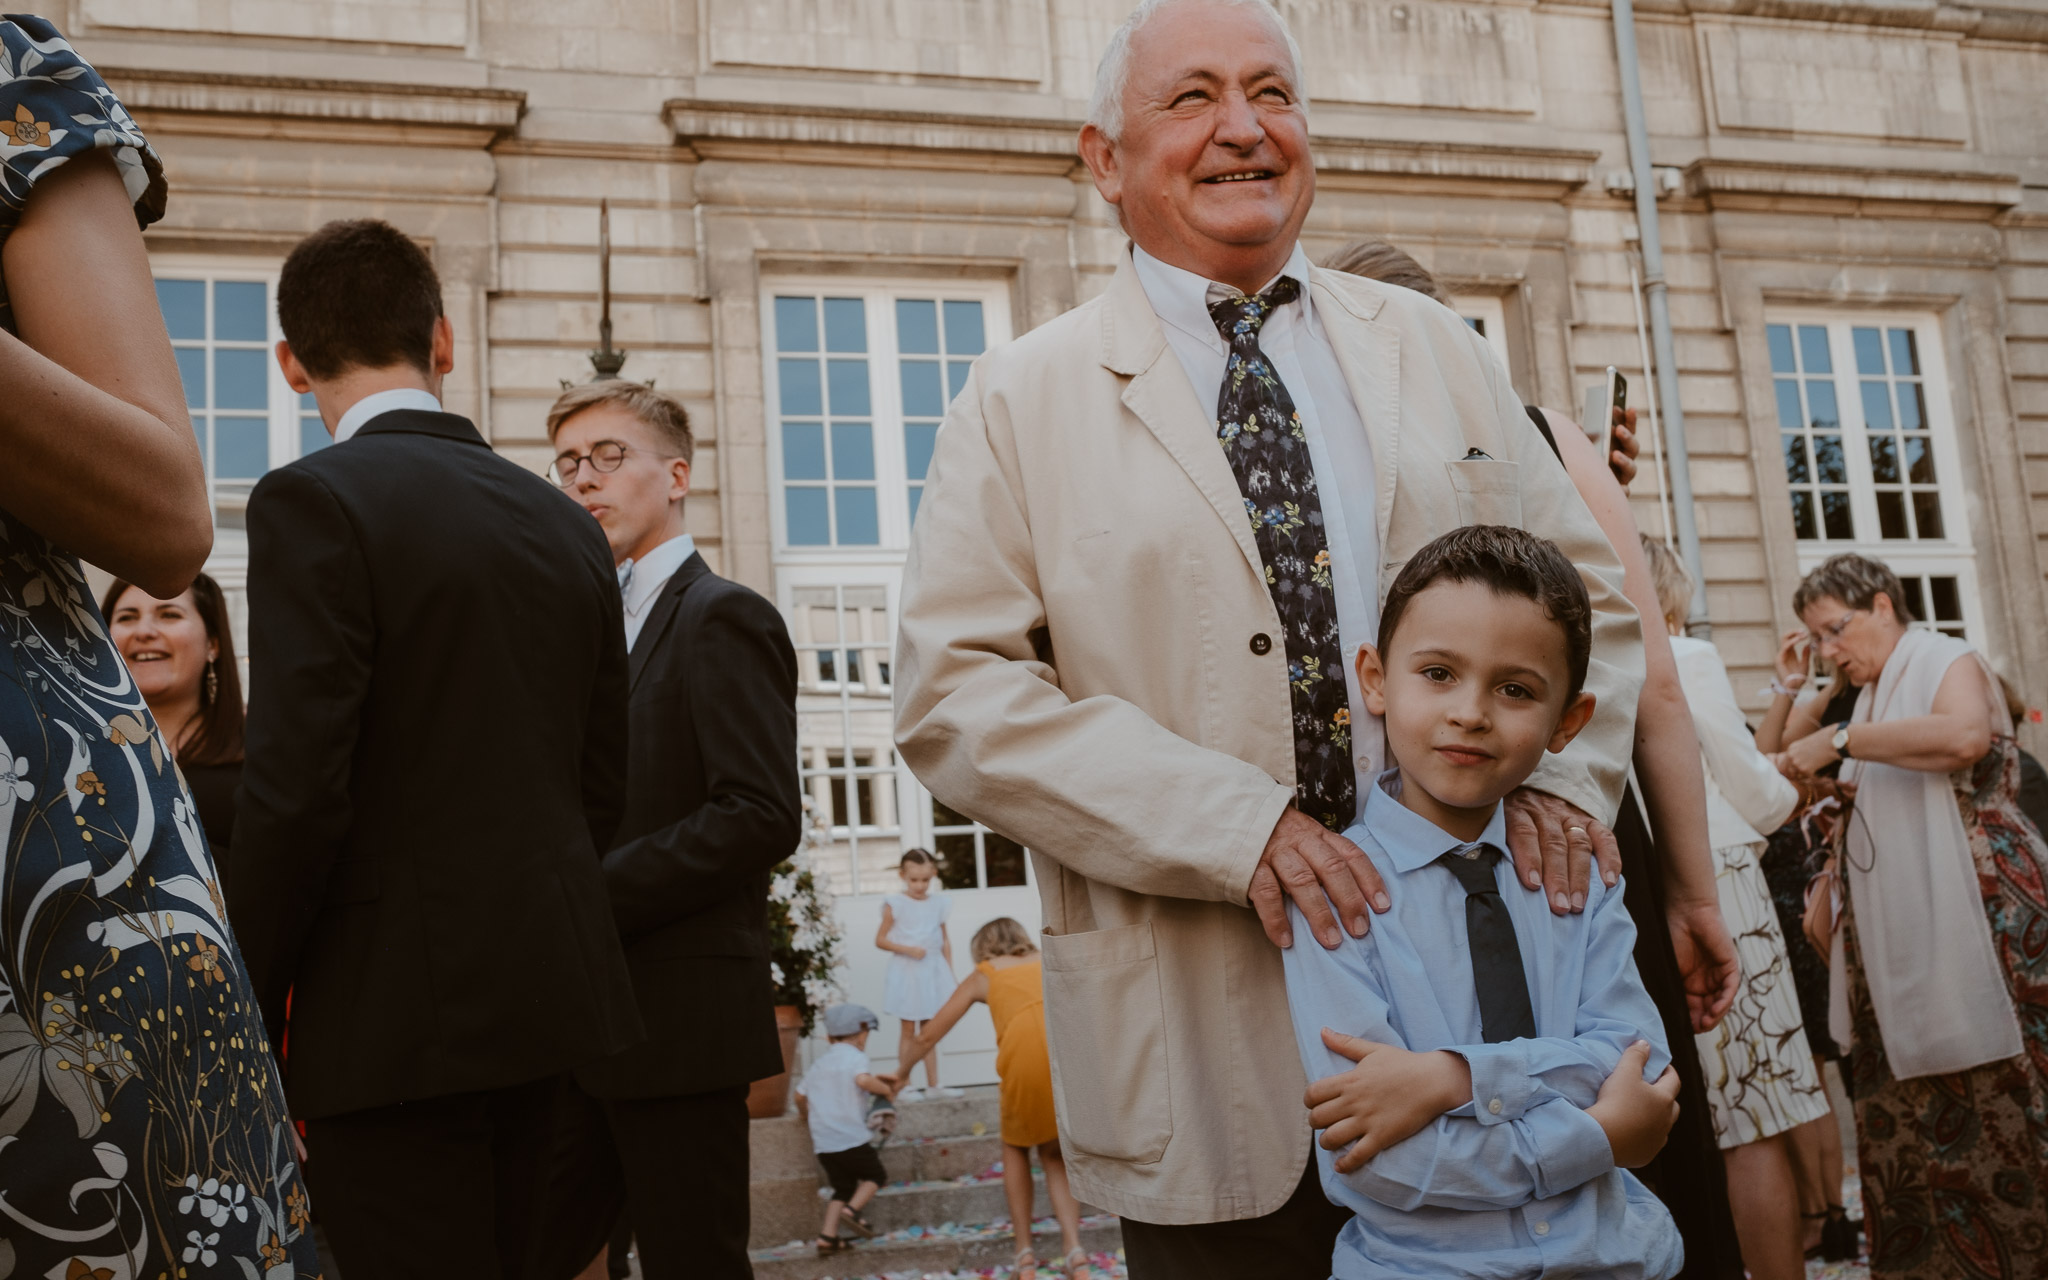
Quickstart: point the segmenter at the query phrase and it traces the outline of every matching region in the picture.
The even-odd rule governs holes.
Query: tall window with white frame
[[[1973,556],[1961,507],[1960,471],[1936,321],[1933,316],[1790,311],[1772,314],[1766,328],[1779,440],[1802,572],[1837,552],[1854,551],[1888,563],[1900,577],[1907,604],[1921,623],[1961,637],[1970,634],[1978,612]]]
[[[802,777],[817,820],[828,823],[833,836],[827,873],[837,893],[880,893],[895,887],[894,867],[903,849],[920,844],[936,853],[944,885],[966,889],[1026,884],[1029,876],[1022,846],[934,802],[894,756],[890,672],[901,569],[947,406],[963,387],[974,359],[1008,335],[1007,292],[999,283],[898,284],[785,280],[764,291],[763,311],[776,516],[778,589],[799,655],[799,730]]]

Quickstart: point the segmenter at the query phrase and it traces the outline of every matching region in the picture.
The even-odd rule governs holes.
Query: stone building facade
[[[275,333],[267,289],[293,240],[332,217],[382,216],[431,246],[459,340],[447,398],[510,457],[544,470],[543,412],[563,380],[585,378],[597,327],[598,199],[610,200],[615,323],[627,370],[683,397],[701,437],[688,524],[712,565],[781,602],[803,651],[805,762],[812,797],[840,835],[833,878],[860,895],[887,888],[902,844],[939,844],[951,882],[1034,919],[1016,846],[940,808],[895,764],[887,734],[889,648],[901,557],[940,412],[973,355],[1096,294],[1124,243],[1072,151],[1098,52],[1130,0],[66,0],[50,15],[109,77],[163,153],[172,183],[169,216],[147,236],[218,491],[220,577],[241,582],[240,504],[253,477],[321,442],[321,431],[258,354]],[[1712,624],[1745,699],[1759,698],[1798,574],[1830,551],[1853,546],[1893,560],[1940,624],[1964,631],[2039,699],[2048,700],[2042,538],[2048,534],[2048,0],[1971,7],[1935,0],[1641,0],[1641,55]],[[1304,235],[1317,257],[1363,234],[1391,238],[1447,280],[1530,401],[1572,410],[1612,363],[1650,400],[1634,285],[1639,269],[1610,12],[1602,0],[1280,0],[1303,45],[1321,192]],[[1636,487],[1642,526],[1663,526],[1654,481]]]

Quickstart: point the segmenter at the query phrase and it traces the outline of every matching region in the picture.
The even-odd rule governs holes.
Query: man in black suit
[[[565,392],[548,416],[558,482],[597,518],[618,563],[630,656],[630,757],[625,815],[603,864],[614,916],[626,949],[647,1042],[577,1071],[581,1094],[569,1102],[548,1205],[558,1211],[581,1202],[581,1223],[557,1220],[555,1250],[536,1274],[554,1280],[593,1258],[622,1200],[627,1206],[647,1280],[748,1278],[749,1169],[746,1086],[783,1069],[774,1015],[765,912],[771,869],[796,849],[802,828],[796,740],[794,651],[781,614],[763,597],[710,571],[683,526],[694,440],[682,405],[647,386],[613,379]]]
[[[317,1211],[343,1269],[355,1277],[517,1276],[524,1261],[550,1115],[570,1069],[626,1048],[643,1037],[600,866],[624,802],[626,659],[610,552],[585,513],[542,479],[496,455],[467,420],[441,411],[437,393],[454,348],[434,269],[418,245],[383,222],[331,223],[295,247],[280,275],[278,359],[293,390],[313,393],[336,443],[268,474],[249,500],[251,705],[232,859],[222,876],[229,912],[274,1044],[284,1045],[291,1110],[306,1125],[307,1171]]]

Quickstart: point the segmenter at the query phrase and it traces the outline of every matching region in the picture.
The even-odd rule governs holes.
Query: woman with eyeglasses
[[[1851,716],[1794,741],[1776,757],[1785,776],[1804,781],[1835,762],[1855,792],[1809,906],[1806,932],[1830,959],[1830,1031],[1847,1050],[1873,1277],[2035,1276],[2048,1274],[2048,1244],[2040,1199],[2048,1185],[2048,846],[2019,809],[2019,751],[1997,678],[1970,644],[1930,629],[1915,628],[1898,579],[1886,565],[1859,555],[1837,555],[1806,576],[1793,603],[1819,651],[1860,691]]]

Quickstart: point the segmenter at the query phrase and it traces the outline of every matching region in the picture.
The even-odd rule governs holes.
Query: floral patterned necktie
[[[1258,333],[1274,310],[1300,298],[1301,284],[1285,276],[1256,297],[1237,295],[1210,302],[1209,313],[1230,349],[1217,409],[1218,439],[1236,475],[1264,567],[1264,577],[1280,618],[1290,687],[1299,809],[1335,832],[1351,825],[1356,809],[1356,776],[1350,757],[1350,710],[1340,642],[1328,539],[1305,431],[1292,399],[1259,346]]]

